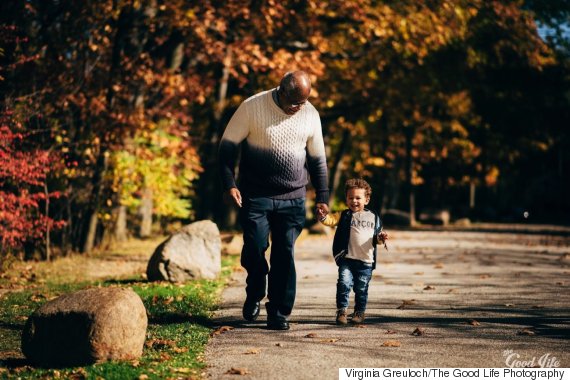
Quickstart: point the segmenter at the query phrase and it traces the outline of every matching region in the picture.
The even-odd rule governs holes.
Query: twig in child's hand
[[[382,239],[380,239],[382,242],[387,252],[388,250],[388,248],[386,243],[387,233],[386,236],[383,236],[383,233],[385,233],[382,227],[379,234],[380,237],[381,235]]]

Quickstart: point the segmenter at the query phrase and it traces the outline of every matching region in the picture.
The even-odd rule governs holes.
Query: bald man
[[[304,71],[294,71],[284,75],[278,87],[255,95],[245,100],[238,108],[226,127],[219,148],[219,156],[221,175],[226,197],[239,207],[244,244],[241,255],[241,264],[247,271],[246,297],[243,308],[243,317],[248,321],[255,321],[260,314],[260,302],[265,298],[267,289],[267,328],[277,330],[289,330],[288,320],[294,305],[296,290],[296,275],[294,259],[294,244],[305,223],[305,198],[309,175],[316,192],[317,208],[328,212],[327,166],[320,119],[318,112],[308,100],[311,90],[311,80]],[[240,146],[242,155],[239,164],[239,185],[235,179],[235,169]],[[265,257],[270,235],[272,244],[269,265]]]

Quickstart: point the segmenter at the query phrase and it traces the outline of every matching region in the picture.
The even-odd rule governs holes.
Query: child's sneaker
[[[336,315],[336,324],[339,325],[346,325],[348,322],[346,309],[338,309]]]
[[[365,318],[365,313],[362,311],[355,311],[351,320],[352,323],[355,324],[360,324],[364,322]]]

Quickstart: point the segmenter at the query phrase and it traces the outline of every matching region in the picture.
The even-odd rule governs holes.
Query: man
[[[288,318],[294,305],[296,290],[296,276],[294,260],[294,244],[305,223],[305,201],[308,169],[312,183],[316,190],[317,209],[328,212],[327,166],[320,119],[317,111],[308,100],[312,88],[309,75],[301,70],[285,74],[277,88],[259,93],[245,100],[236,111],[229,122],[221,140],[219,151],[221,175],[226,197],[241,208],[240,213],[244,244],[240,262],[247,272],[246,299],[243,308],[243,317],[250,322],[256,320],[260,311],[260,301],[265,297],[267,284],[267,325],[269,329],[289,330]],[[241,149],[239,188],[236,184],[234,173],[240,145]],[[270,232],[272,241],[269,266],[265,258]]]

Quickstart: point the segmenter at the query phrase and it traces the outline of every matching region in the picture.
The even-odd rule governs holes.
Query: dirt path
[[[307,238],[297,244],[298,293],[290,330],[285,332],[265,330],[265,310],[256,323],[245,323],[240,316],[244,297],[245,272],[235,272],[231,286],[223,293],[223,303],[215,321],[218,325],[234,328],[212,337],[206,349],[207,374],[211,379],[234,378],[231,372],[244,374],[239,378],[262,379],[291,379],[338,378],[338,367],[501,367],[533,360],[536,366],[541,358],[561,367],[570,367],[570,238],[567,234],[549,235],[537,234],[474,232],[430,232],[392,231],[389,252],[382,251],[370,288],[367,323],[361,327],[338,327],[334,324],[336,268],[330,256],[331,237]],[[417,327],[424,331],[421,336],[411,335]]]

